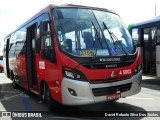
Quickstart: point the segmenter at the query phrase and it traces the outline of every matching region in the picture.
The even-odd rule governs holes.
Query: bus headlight
[[[62,68],[63,72],[63,75],[64,77],[76,80],[84,81],[88,81],[87,80],[83,73],[75,69],[72,69],[64,67]]]
[[[142,70],[142,65],[141,64],[137,66],[135,70],[134,75],[138,73]]]
[[[73,78],[74,80],[74,74],[71,72],[66,70],[65,73],[66,76],[70,78]]]

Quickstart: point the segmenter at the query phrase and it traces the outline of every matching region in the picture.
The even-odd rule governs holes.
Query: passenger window
[[[14,32],[11,36],[10,41],[11,42],[15,41],[15,36]]]
[[[157,44],[160,44],[160,30],[157,30]]]
[[[45,40],[45,48],[51,47],[52,46],[51,41],[51,37],[46,37]]]
[[[40,37],[40,24],[37,28],[36,33],[36,52],[39,53],[40,51],[40,44],[41,46]]]
[[[9,57],[13,57],[15,52],[15,43],[14,43],[12,44],[11,44],[9,52]]]
[[[44,24],[42,25],[44,26],[39,26],[43,28],[42,30],[45,34],[42,33],[41,35],[42,37],[41,36],[43,43],[42,41],[43,45],[42,43],[42,48],[44,48],[44,58],[53,63],[56,63],[56,59],[55,50],[54,48],[52,36],[51,37],[52,33],[51,35],[50,23],[49,22]]]
[[[43,46],[44,44],[44,58],[54,63],[56,62],[55,56],[55,52],[53,48],[54,47],[53,44],[51,37],[52,36],[46,36],[46,38],[45,36],[43,40],[44,40]]]
[[[23,46],[19,54],[21,55],[26,53],[26,41],[25,43],[24,41]]]
[[[15,43],[13,43],[12,45],[11,43],[10,50],[11,51],[15,51]]]
[[[22,54],[22,50],[24,45],[24,42],[17,42],[16,47],[16,49],[15,54],[18,55]]]
[[[32,48],[34,51],[36,46],[35,39],[32,39]]]
[[[136,28],[134,29],[132,29],[132,37],[135,44],[140,45],[141,43],[139,39],[138,29]]]

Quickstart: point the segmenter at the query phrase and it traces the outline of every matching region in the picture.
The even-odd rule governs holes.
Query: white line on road
[[[145,100],[143,99],[150,100],[154,100],[154,98],[146,98],[142,97],[144,98],[140,97],[128,97],[126,98],[135,99],[141,99]]]
[[[5,100],[9,100],[7,99],[13,98],[19,96],[19,93],[18,95],[10,96],[12,97],[7,97],[3,99],[0,100],[0,102],[4,101]]]
[[[2,93],[17,93],[18,95],[18,92],[6,91],[0,91]]]

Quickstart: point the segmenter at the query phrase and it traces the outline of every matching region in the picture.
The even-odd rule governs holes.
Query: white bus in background
[[[142,59],[143,73],[145,75],[151,75],[155,76],[160,77],[160,16],[158,16],[146,21],[139,23],[130,25],[128,28],[130,32],[134,42],[138,48],[141,54]]]

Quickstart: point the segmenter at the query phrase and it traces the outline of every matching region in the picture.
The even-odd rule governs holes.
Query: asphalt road
[[[159,79],[152,77],[143,77],[142,86],[141,92],[139,94],[118,100],[116,103],[106,103],[108,102],[101,103],[82,106],[71,106],[73,107],[65,106],[60,106],[59,108],[59,112],[50,111],[49,112],[46,104],[40,101],[40,100],[37,96],[26,91],[20,88],[18,89],[14,89],[12,85],[12,81],[6,78],[4,74],[0,72],[0,111],[7,112],[11,112],[12,116],[14,111],[15,112],[14,117],[10,118],[11,117],[5,117],[6,120],[23,119],[20,117],[16,117],[17,113],[21,113],[19,116],[24,115],[28,113],[22,114],[22,112],[30,111],[34,113],[37,113],[37,115],[42,115],[43,117],[37,119],[56,119],[61,120],[66,119],[70,120],[79,119],[88,120],[92,119],[96,119],[101,120],[99,119],[124,120],[159,120],[160,118],[160,79]],[[116,112],[123,114],[119,114],[118,117],[114,117]],[[2,116],[2,112],[0,112],[0,120],[5,118],[1,116]],[[154,116],[156,116],[158,113],[159,117],[149,117],[149,115]],[[128,114],[132,115],[135,117],[127,117]],[[3,112],[3,116],[7,115]],[[108,115],[113,116],[113,117],[109,117]],[[147,112],[151,113],[149,114],[145,113]],[[133,112],[135,114],[130,114]],[[137,117],[135,115],[139,114]],[[92,117],[94,116],[99,116],[97,117]],[[104,115],[106,114],[107,116]],[[147,117],[145,116],[148,115]]]

